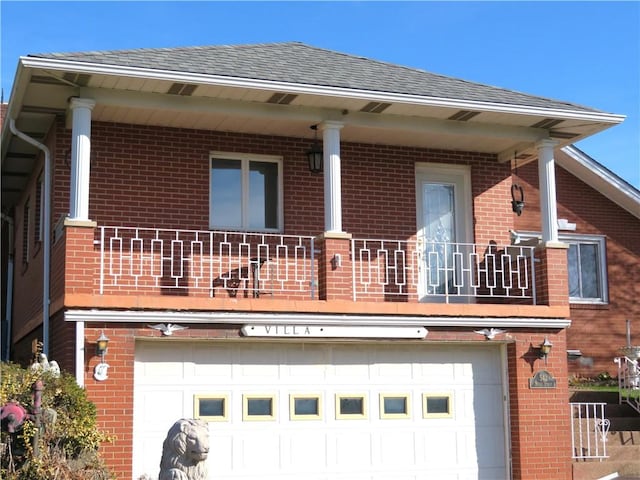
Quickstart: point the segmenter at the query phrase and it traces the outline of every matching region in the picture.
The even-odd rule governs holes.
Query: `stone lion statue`
[[[163,450],[160,465],[159,480],[206,480],[208,474],[206,464],[209,451],[209,434],[207,422],[197,419],[180,419],[170,428],[163,444]]]

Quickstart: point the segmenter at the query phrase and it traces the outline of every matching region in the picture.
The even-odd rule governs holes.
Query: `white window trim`
[[[283,202],[284,197],[283,190],[283,157],[274,155],[252,154],[218,151],[211,151],[209,157],[208,163],[209,181],[209,229],[214,230],[255,231],[281,233],[284,229],[283,220],[284,216],[283,211],[284,211]],[[211,166],[214,159],[238,160],[242,162],[242,203],[241,210],[242,216],[241,227],[233,227],[218,225],[214,225],[212,215],[212,200],[213,202],[211,187]],[[248,184],[249,180],[248,171],[248,161],[270,162],[278,165],[278,197],[277,228],[256,229],[248,227],[248,219],[249,197]]]
[[[589,234],[570,234],[560,233],[558,240],[565,243],[570,244],[582,243],[585,244],[592,243],[597,245],[599,258],[598,272],[601,289],[601,298],[591,298],[569,297],[569,303],[574,304],[599,305],[605,305],[609,303],[608,286],[607,254],[606,247],[606,236]],[[518,239],[522,243],[532,239],[537,239],[541,242],[542,236],[540,232],[534,232],[525,231],[521,232],[515,232]]]

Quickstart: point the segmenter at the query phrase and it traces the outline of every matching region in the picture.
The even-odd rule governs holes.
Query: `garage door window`
[[[321,396],[318,394],[292,394],[290,397],[290,416],[291,420],[318,420],[322,418],[321,411],[322,413],[322,405]]]
[[[225,421],[228,419],[227,414],[227,407],[228,401],[226,395],[196,395],[194,398],[194,417],[208,422],[221,421]]]
[[[409,403],[410,399],[408,394],[380,394],[380,416],[382,419],[405,418],[409,418],[410,407]]]
[[[275,420],[275,395],[243,395],[243,418],[245,421],[264,420]]]
[[[451,394],[430,394],[423,394],[423,414],[424,418],[448,418],[452,417],[452,401]]]
[[[363,419],[367,418],[367,405],[366,396],[364,395],[354,394],[356,395],[336,395],[336,419]]]

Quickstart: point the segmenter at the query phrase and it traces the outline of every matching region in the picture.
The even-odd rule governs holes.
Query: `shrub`
[[[11,480],[46,480],[50,479],[69,480],[108,480],[111,476],[99,457],[98,450],[101,442],[112,440],[96,427],[96,406],[88,400],[85,391],[75,383],[74,377],[64,372],[58,376],[46,371],[37,372],[11,363],[2,363],[0,373],[1,380],[0,397],[0,404],[4,405],[7,401],[17,401],[30,412],[33,402],[32,387],[37,380],[42,380],[44,384],[42,395],[42,412],[55,412],[55,421],[43,421],[43,426],[38,433],[34,422],[26,421],[19,432],[12,435],[7,432],[2,431],[2,443],[5,447],[0,464],[0,478]]]

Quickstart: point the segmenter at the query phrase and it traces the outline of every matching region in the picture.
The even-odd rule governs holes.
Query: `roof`
[[[537,107],[590,112],[601,112],[595,109],[557,100],[540,97],[436,74],[421,70],[310,46],[296,42],[267,44],[124,50],[65,53],[33,54],[30,57],[159,70],[164,70],[278,82],[334,87],[430,97]]]
[[[574,145],[570,145],[561,149],[559,153],[554,156],[557,164],[582,181],[593,188],[636,217],[640,219],[640,191],[623,179],[582,151]]]

